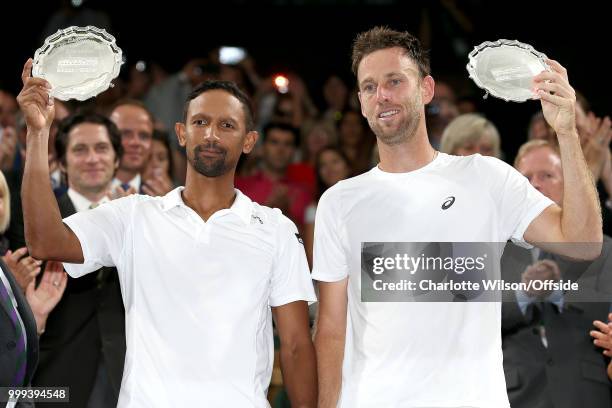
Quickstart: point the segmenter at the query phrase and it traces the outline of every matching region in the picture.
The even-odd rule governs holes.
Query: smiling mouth
[[[388,110],[383,112],[378,115],[378,118],[381,119],[385,120],[393,117],[399,113],[399,110],[394,109],[392,110]]]

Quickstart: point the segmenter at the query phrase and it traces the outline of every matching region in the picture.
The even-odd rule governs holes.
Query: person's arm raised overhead
[[[55,115],[55,110],[52,99],[49,94],[51,86],[45,79],[31,77],[32,60],[28,59],[22,71],[23,88],[17,99],[27,125],[26,159],[22,187],[22,201],[26,241],[30,255],[38,259],[64,261],[76,263],[83,263],[83,254],[80,243],[75,234],[63,222],[51,185],[49,176],[48,155],[49,131]]]

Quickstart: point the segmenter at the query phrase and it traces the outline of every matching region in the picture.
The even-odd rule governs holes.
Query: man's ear
[[[242,152],[246,154],[250,153],[253,149],[254,148],[259,137],[259,135],[257,131],[250,131],[245,135],[245,140],[243,146]]]
[[[424,105],[430,103],[434,96],[435,88],[435,82],[433,78],[429,75],[421,79],[421,85],[422,101]]]
[[[184,123],[178,122],[176,123],[175,124],[175,131],[179,144],[181,147],[185,147],[186,143],[186,137],[185,132],[186,134],[186,128]]]

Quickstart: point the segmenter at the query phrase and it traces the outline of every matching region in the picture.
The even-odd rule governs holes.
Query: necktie
[[[9,316],[12,323],[15,328],[17,335],[17,346],[16,344],[17,360],[16,366],[17,370],[13,382],[12,386],[22,386],[25,376],[27,360],[27,354],[25,348],[25,335],[22,331],[22,327],[18,319],[17,311],[14,306],[8,291],[3,282],[0,279],[0,303],[6,306],[6,308],[9,312]]]
[[[99,206],[101,204],[97,203],[91,203],[88,208],[91,209],[93,209]]]
[[[121,186],[124,191],[126,191],[130,188],[130,184],[128,183],[122,183]]]

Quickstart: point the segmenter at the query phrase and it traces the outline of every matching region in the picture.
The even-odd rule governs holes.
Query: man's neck
[[[182,192],[182,197],[185,204],[196,212],[205,221],[209,219],[211,215],[220,210],[230,208],[234,202],[235,196],[234,186],[233,182],[234,178],[234,171],[228,173],[218,177],[205,177],[194,170],[188,167],[185,188]]]
[[[94,203],[99,203],[107,194],[110,188],[110,184],[101,189],[98,188],[90,190],[86,190],[77,188],[69,183],[69,188],[81,195],[91,202]]]
[[[137,171],[132,171],[124,169],[119,168],[116,172],[115,177],[123,183],[128,183],[132,180],[139,174],[141,174]]]
[[[404,143],[389,146],[377,140],[380,160],[379,168],[383,171],[391,173],[404,173],[416,170],[429,164],[434,158],[436,152],[429,142],[424,125],[418,129],[416,134],[409,140]]]

